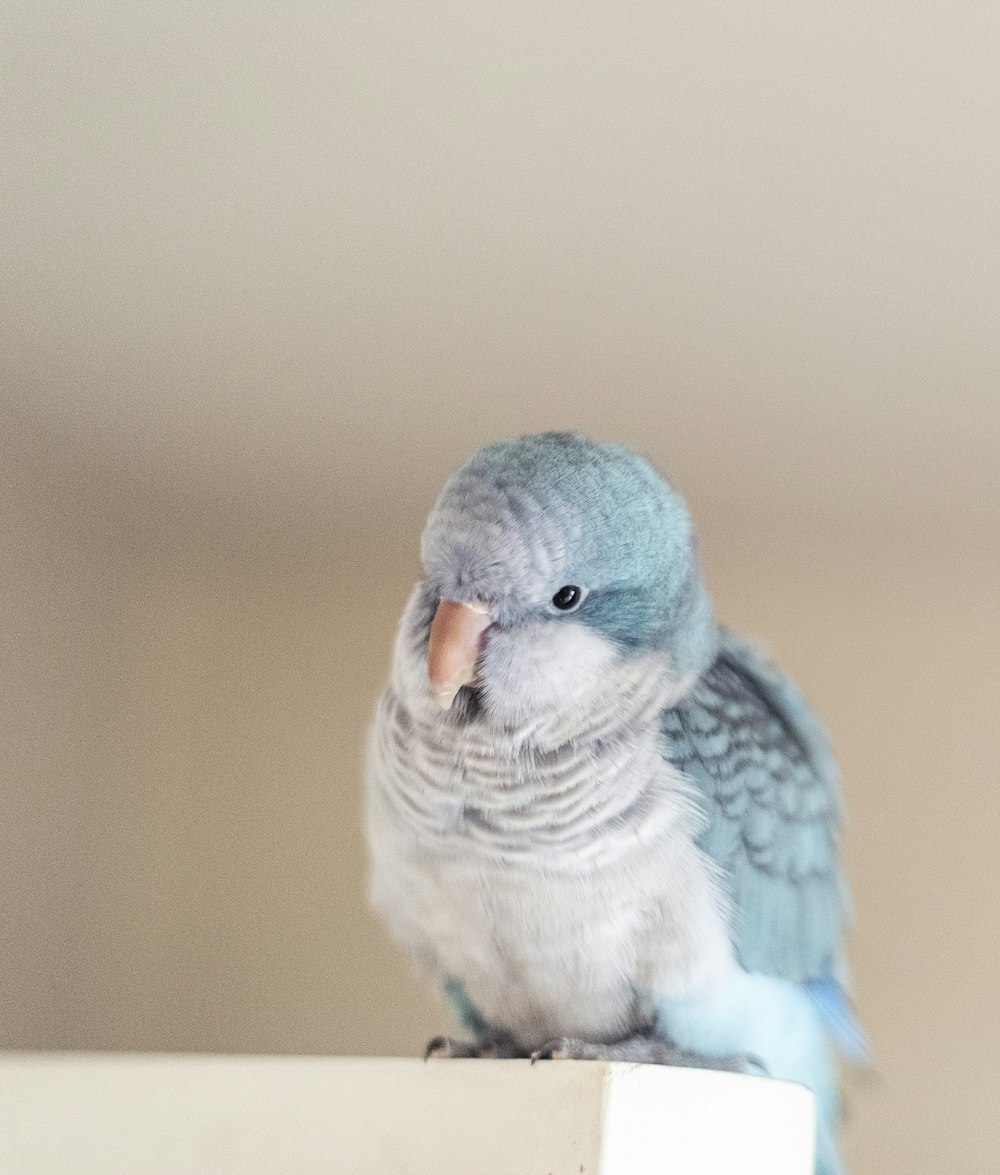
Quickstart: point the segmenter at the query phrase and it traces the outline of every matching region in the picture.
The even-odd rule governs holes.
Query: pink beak
[[[475,679],[475,666],[480,650],[483,633],[492,621],[486,605],[478,601],[467,603],[442,598],[437,608],[430,630],[428,654],[428,675],[433,696],[443,709],[449,709],[458,690]]]

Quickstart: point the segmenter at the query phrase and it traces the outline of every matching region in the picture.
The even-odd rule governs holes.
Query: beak
[[[492,621],[486,605],[478,601],[467,603],[442,598],[437,608],[430,630],[428,654],[428,675],[433,696],[442,708],[447,710],[461,687],[473,681],[475,677],[475,665],[479,653],[482,635]]]

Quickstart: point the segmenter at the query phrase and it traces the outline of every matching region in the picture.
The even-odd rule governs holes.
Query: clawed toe
[[[450,1040],[445,1036],[438,1035],[427,1042],[424,1052],[424,1060],[446,1056],[450,1056]]]
[[[429,1041],[424,1054],[424,1059],[502,1059],[523,1058],[526,1054],[509,1038],[500,1034],[482,1038],[475,1042],[462,1041],[446,1036],[438,1036]]]
[[[531,1053],[530,1058],[532,1065],[540,1060],[592,1059],[593,1047],[585,1042],[565,1037],[558,1037],[547,1042]]]
[[[425,1049],[424,1060],[437,1059],[449,1059],[468,1057],[475,1055],[473,1051],[474,1046],[468,1044],[440,1034],[430,1040]]]

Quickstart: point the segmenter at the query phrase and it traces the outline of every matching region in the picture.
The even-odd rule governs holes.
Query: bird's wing
[[[699,845],[721,867],[734,907],[733,939],[738,960],[745,969],[804,983],[836,975],[841,935],[847,912],[846,893],[838,863],[839,791],[836,766],[822,728],[797,688],[768,660],[734,635],[723,631],[719,655],[688,698],[663,714],[668,756],[694,783],[709,820]]]

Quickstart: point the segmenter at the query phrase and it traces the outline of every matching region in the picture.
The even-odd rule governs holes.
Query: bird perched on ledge
[[[840,986],[845,899],[837,852],[837,771],[823,731],[796,687],[756,650],[716,624],[699,566],[689,516],[683,501],[645,460],[623,447],[565,433],[546,433],[488,445],[446,483],[421,538],[423,571],[402,616],[389,683],[376,708],[368,754],[367,807],[373,905],[432,982],[452,1000],[473,1041],[433,1040],[428,1055],[616,1059],[763,1072],[810,1086],[819,1106],[817,1175],[841,1172],[834,1139],[838,1102],[831,1039],[855,1051],[863,1042]]]

